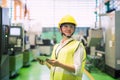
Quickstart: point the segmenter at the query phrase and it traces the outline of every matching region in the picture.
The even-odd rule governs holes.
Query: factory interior
[[[58,27],[58,24],[61,18],[65,15],[69,14],[73,16],[76,20],[77,24],[74,34],[73,33],[72,38],[78,40],[81,35],[82,35],[84,39],[80,41],[82,42],[84,46],[86,51],[86,61],[83,73],[82,80],[120,80],[120,50],[119,52],[120,46],[120,0],[0,0],[0,80],[50,80],[50,69],[45,65],[40,64],[38,60],[35,58],[44,57],[44,59],[50,59],[54,45],[60,42],[62,38],[62,36]],[[79,79],[74,79],[77,80]]]

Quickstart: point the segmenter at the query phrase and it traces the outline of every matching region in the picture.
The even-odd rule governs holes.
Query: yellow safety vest
[[[60,62],[65,64],[72,65],[74,64],[74,60],[73,57],[75,52],[79,46],[82,46],[84,48],[84,46],[79,41],[73,40],[69,42],[67,42],[69,43],[62,47],[58,52],[58,55],[56,55],[56,51],[57,47],[59,44],[57,44],[54,46],[51,58],[54,59],[56,59]],[[51,66],[50,80],[82,80],[82,73],[84,69],[85,63],[86,53],[84,49],[84,53],[82,64],[81,69],[80,73],[81,71],[81,76],[74,75],[68,71],[62,68],[58,67]]]

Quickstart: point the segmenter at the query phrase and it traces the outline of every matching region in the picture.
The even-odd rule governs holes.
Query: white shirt
[[[74,56],[74,61],[75,73],[72,74],[76,75],[79,75],[80,74],[81,66],[83,59],[84,54],[84,50],[82,46],[79,46],[79,47],[75,53]],[[62,44],[62,40],[60,43],[56,51],[56,56],[58,52],[64,45],[65,45],[70,41],[74,39],[71,38],[67,40],[63,43]]]

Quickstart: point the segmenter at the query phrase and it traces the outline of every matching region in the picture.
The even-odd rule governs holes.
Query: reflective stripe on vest
[[[65,47],[60,49],[62,50],[59,51],[57,60],[65,64],[72,65],[74,64],[74,60],[73,57],[76,50],[79,46],[79,45],[83,47],[85,47],[78,41],[72,40],[74,41],[72,41],[68,44],[64,46]],[[49,80],[81,80],[81,76],[76,76],[69,72],[59,67],[51,67],[51,75],[50,73],[51,79]],[[55,51],[56,51],[58,45],[55,45],[54,49],[53,50],[52,57],[51,55],[52,59],[56,59]],[[82,72],[83,72],[85,61],[83,60],[81,71]],[[86,55],[85,56],[84,54],[84,60],[85,58]],[[86,54],[86,52],[84,51],[85,54]]]

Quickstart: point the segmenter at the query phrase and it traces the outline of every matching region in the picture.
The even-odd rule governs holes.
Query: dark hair
[[[71,23],[67,22],[69,23],[64,23],[60,25],[60,29],[63,25],[67,24],[70,24],[74,26],[77,26],[73,23]]]

